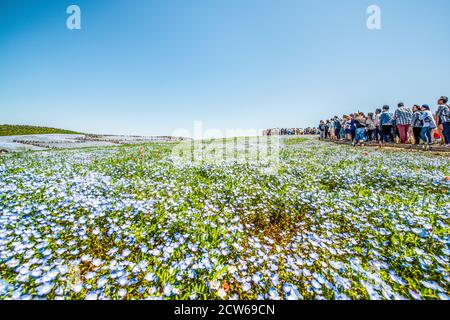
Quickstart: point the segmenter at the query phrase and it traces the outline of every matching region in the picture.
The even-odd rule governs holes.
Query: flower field
[[[314,139],[284,139],[276,171],[267,170],[267,162],[231,158],[191,162],[172,153],[175,143],[152,143],[139,147],[124,146],[71,150],[54,150],[10,154],[0,157],[0,299],[441,299],[448,300],[450,295],[450,158],[419,153],[359,149],[322,143]],[[224,145],[219,141],[210,141],[218,150]]]

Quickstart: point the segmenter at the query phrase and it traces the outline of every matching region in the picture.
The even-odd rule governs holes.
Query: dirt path
[[[438,145],[431,146],[429,150],[424,149],[422,145],[398,144],[385,144],[381,145],[377,143],[365,143],[364,146],[355,146],[358,147],[377,148],[377,149],[389,151],[400,151],[419,152],[423,152],[435,154],[450,155],[450,148],[446,148]],[[352,146],[352,143],[347,141],[335,141],[327,140],[323,142],[325,142],[342,145]]]

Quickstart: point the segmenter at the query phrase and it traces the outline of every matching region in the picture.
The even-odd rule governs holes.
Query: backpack
[[[383,117],[387,117],[387,121],[385,120],[383,124],[384,125],[391,125],[393,124],[392,117],[393,119],[393,114],[389,112],[385,112],[381,114],[384,115],[382,114],[386,115]]]

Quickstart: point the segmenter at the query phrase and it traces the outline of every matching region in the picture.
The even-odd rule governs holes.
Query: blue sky
[[[369,111],[384,104],[393,105],[400,101],[410,104],[427,103],[434,105],[440,95],[450,95],[450,18],[450,2],[446,0],[307,1],[295,0],[102,0],[42,1],[0,0],[0,123],[43,125],[96,133],[139,134],[170,134],[181,127],[192,131],[194,121],[203,121],[205,128],[231,129],[235,128],[302,127],[316,125],[320,119],[357,110]],[[374,3],[381,8],[382,30],[372,32],[366,28],[366,8]],[[71,4],[79,5],[82,13],[82,30],[66,29],[66,8]]]

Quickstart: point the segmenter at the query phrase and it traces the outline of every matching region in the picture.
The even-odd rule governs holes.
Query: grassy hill
[[[33,126],[23,125],[0,125],[0,136],[24,135],[35,134],[78,134],[80,133],[67,130],[53,128]]]

